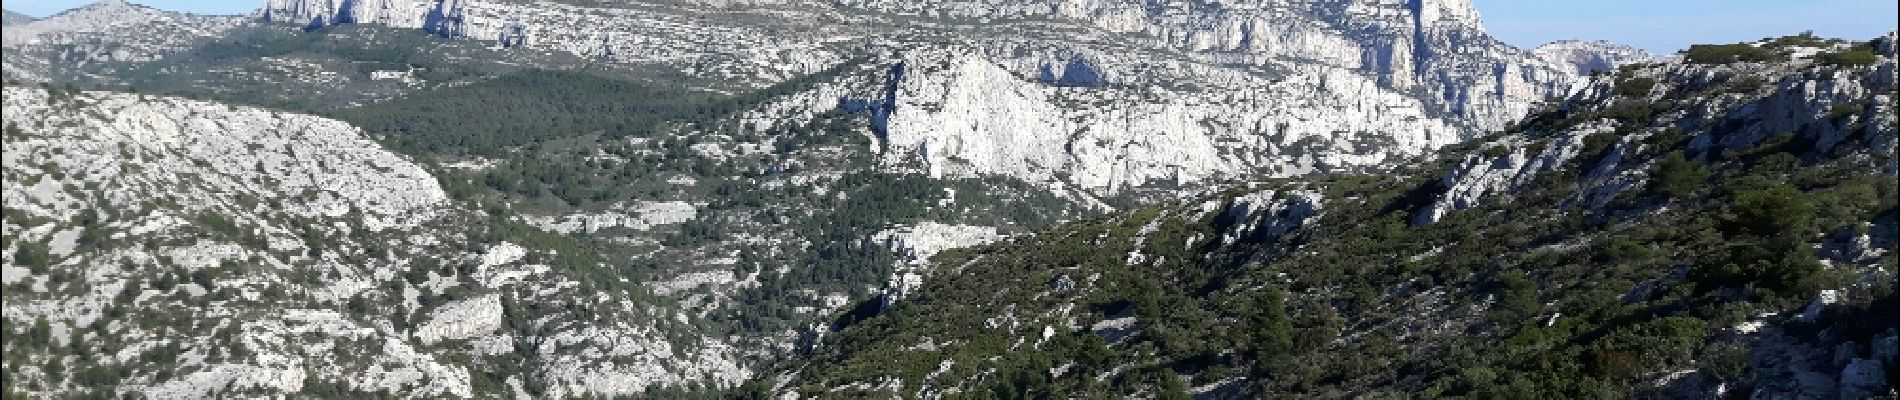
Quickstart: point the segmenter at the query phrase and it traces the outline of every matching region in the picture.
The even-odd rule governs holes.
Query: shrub
[[[1813,227],[1814,209],[1802,192],[1784,184],[1756,189],[1741,190],[1734,194],[1728,210],[1721,218],[1721,230],[1727,245],[1716,251],[1708,261],[1691,270],[1691,279],[1705,290],[1715,287],[1754,287],[1767,290],[1771,293],[1788,297],[1800,297],[1823,268],[1806,241]]]
[[[1640,366],[1652,366],[1665,365],[1688,360],[1699,346],[1709,328],[1707,322],[1694,317],[1677,316],[1658,318],[1615,330],[1595,343],[1600,350],[1624,352],[1637,358]],[[1617,367],[1612,369],[1623,369],[1631,366],[1621,365],[1603,365]]]
[[[1647,124],[1656,113],[1667,108],[1658,106],[1648,101],[1637,99],[1630,99],[1622,101],[1618,101],[1601,112],[1604,117],[1614,119],[1623,124]]]
[[[1704,370],[1725,381],[1731,381],[1741,378],[1745,372],[1751,355],[1750,348],[1744,344],[1732,342],[1724,342],[1709,346],[1705,356],[1699,362]]]
[[[1784,184],[1758,189],[1740,190],[1733,195],[1729,212],[1724,218],[1724,230],[1732,235],[1747,235],[1761,237],[1787,235],[1803,237],[1811,225],[1814,208],[1808,201],[1806,195],[1790,186]]]
[[[1728,93],[1745,94],[1754,92],[1767,84],[1765,78],[1749,75],[1747,76],[1740,76],[1731,78],[1723,83],[1723,91]]]
[[[1617,237],[1602,245],[1593,257],[1595,261],[1613,265],[1637,262],[1647,259],[1651,256],[1651,249],[1645,244],[1626,237]]]
[[[1861,67],[1873,65],[1878,61],[1878,55],[1870,48],[1856,48],[1840,52],[1821,53],[1814,56],[1814,60],[1820,64],[1841,67]]]
[[[1531,280],[1529,276],[1519,271],[1510,271],[1500,275],[1495,284],[1499,291],[1498,301],[1490,312],[1489,316],[1494,322],[1503,323],[1526,320],[1536,317],[1542,307],[1539,301],[1538,289],[1536,283]]]
[[[1748,44],[1739,43],[1716,45],[1703,44],[1693,45],[1688,49],[1681,52],[1686,62],[1697,64],[1726,64],[1738,62],[1756,62],[1777,61],[1783,58],[1780,54],[1771,50]]]
[[[1581,162],[1583,166],[1587,168],[1591,164],[1602,157],[1621,136],[1615,132],[1609,131],[1598,131],[1590,134],[1583,138],[1576,162]]]
[[[1768,40],[1761,46],[1770,49],[1780,49],[1792,47],[1824,47],[1838,42],[1838,40],[1824,38],[1817,36],[1811,31],[1807,31],[1799,34],[1785,36]]]
[[[1615,93],[1622,96],[1641,97],[1646,97],[1652,90],[1657,82],[1654,78],[1642,77],[1635,77],[1624,79],[1617,82],[1614,87]]]
[[[1494,145],[1484,148],[1482,155],[1488,159],[1495,159],[1509,155],[1511,151],[1509,147],[1504,145]]]
[[[1860,114],[1863,110],[1859,105],[1850,103],[1834,104],[1830,109],[1829,118],[1836,120],[1842,119]]]
[[[17,265],[25,266],[34,274],[46,274],[48,266],[52,264],[54,260],[47,246],[41,243],[23,240],[13,254],[13,262]]]
[[[1278,289],[1269,289],[1255,298],[1255,311],[1259,313],[1258,328],[1255,332],[1254,343],[1257,356],[1262,359],[1277,358],[1293,351],[1293,340],[1291,323],[1286,313],[1282,296]]]
[[[242,231],[237,224],[224,215],[208,211],[204,211],[193,217],[193,221],[199,226],[208,230],[227,237],[239,235]]]
[[[1708,179],[1710,172],[1705,165],[1687,160],[1679,153],[1673,153],[1663,158],[1659,163],[1649,188],[1651,193],[1675,198],[1683,197],[1691,193]]]

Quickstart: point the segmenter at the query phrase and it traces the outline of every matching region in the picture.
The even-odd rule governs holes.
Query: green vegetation
[[[1843,51],[1822,53],[1814,55],[1814,60],[1821,64],[1842,67],[1861,67],[1870,66],[1878,62],[1878,56],[1871,47],[1863,44]]]
[[[1811,31],[1805,31],[1798,34],[1764,39],[1761,46],[1765,48],[1780,50],[1795,47],[1825,47],[1839,42],[1838,40],[1820,37],[1816,35]]]
[[[1822,267],[1809,248],[1809,238],[1813,233],[1814,209],[1803,193],[1785,185],[1776,185],[1764,188],[1746,189],[1733,193],[1727,210],[1720,219],[1720,229],[1727,244],[1724,249],[1726,256],[1692,270],[1692,279],[1706,287],[1756,287],[1766,289],[1768,294],[1800,299],[1816,291],[1813,280]]]
[[[1771,62],[1786,61],[1794,48],[1817,48],[1824,49],[1843,44],[1841,40],[1818,37],[1809,31],[1794,35],[1763,39],[1759,44],[1747,43],[1725,44],[1696,44],[1681,52],[1686,62],[1694,64],[1727,64],[1739,62]],[[1859,43],[1844,51],[1819,53],[1813,57],[1816,62],[1825,65],[1854,67],[1871,65],[1877,61],[1877,57],[1869,43]]]
[[[1651,193],[1672,198],[1680,198],[1688,195],[1703,185],[1709,176],[1708,168],[1704,165],[1687,160],[1678,152],[1671,152],[1659,162],[1649,187]]]
[[[1632,77],[1617,81],[1614,90],[1618,95],[1634,97],[1647,97],[1657,82],[1654,78],[1644,77]]]
[[[478,44],[464,43],[372,25],[341,26],[310,33],[278,25],[240,26],[219,40],[210,40],[166,57],[168,62],[101,62],[78,66],[70,73],[88,82],[102,75],[111,77],[110,85],[125,91],[173,95],[304,111],[324,110],[388,97],[408,89],[395,81],[372,82],[369,72],[382,70],[413,71],[413,77],[430,86],[484,79],[521,68],[505,63],[506,54],[484,49]],[[348,72],[330,79],[313,80],[301,75],[313,68]]]
[[[1719,45],[1703,44],[1692,45],[1681,53],[1686,62],[1697,64],[1727,64],[1739,62],[1767,62],[1784,60],[1785,56],[1780,53],[1770,49],[1749,44],[1740,43]]]
[[[53,263],[55,259],[45,244],[36,242],[21,241],[13,254],[13,264],[28,267],[30,272],[37,275],[47,273],[47,267]]]
[[[1648,389],[1659,374],[1697,367],[1728,383],[1748,377],[1748,348],[1723,332],[1753,316],[1803,306],[1821,289],[1844,287],[1848,278],[1822,268],[1815,248],[1826,232],[1854,231],[1867,221],[1893,222],[1897,185],[1867,158],[1813,154],[1813,139],[1790,133],[1772,136],[1753,148],[1691,152],[1689,129],[1712,129],[1657,119],[1697,104],[1680,93],[1662,93],[1657,101],[1624,97],[1593,111],[1536,115],[1519,128],[1534,149],[1555,138],[1535,135],[1608,117],[1620,126],[1585,137],[1574,165],[1541,174],[1521,193],[1447,215],[1435,225],[1413,226],[1410,217],[1439,193],[1443,169],[1467,156],[1501,156],[1499,139],[1447,148],[1440,158],[1390,176],[1324,175],[1262,183],[1250,190],[1320,190],[1327,200],[1324,214],[1283,236],[1225,238],[1240,224],[1219,211],[1200,215],[1198,202],[1230,200],[1242,190],[1190,201],[1180,207],[1140,208],[986,246],[945,252],[936,260],[958,273],[933,275],[921,291],[880,316],[857,319],[829,337],[817,353],[794,361],[803,392],[848,396],[910,395],[833,387],[897,378],[910,388],[955,389],[995,398],[1033,397],[1052,391],[1084,398],[1134,393],[1163,397],[1184,388],[1225,382],[1252,397],[1392,397],[1583,398],[1663,396]],[[1587,205],[1601,188],[1576,178],[1623,137],[1653,131],[1618,163],[1620,169],[1648,168],[1647,186],[1624,189],[1599,205]],[[1857,326],[1891,321],[1897,311],[1892,288],[1883,286],[1845,306],[1832,323]],[[1834,337],[1803,336],[1819,349],[1877,334],[1878,327]],[[1655,84],[1627,78],[1615,90],[1623,96],[1648,96]],[[1773,59],[1766,55],[1730,48],[1725,62]],[[1062,276],[1076,279],[1076,290],[1061,291],[1049,284]],[[1127,328],[1088,329],[1100,321],[1131,321]],[[955,344],[926,350],[920,343]]]
[[[476,83],[337,112],[334,116],[368,128],[368,133],[381,136],[398,151],[433,154],[456,153],[489,156],[503,155],[505,149],[585,134],[604,134],[610,139],[630,136],[650,137],[666,127],[665,123],[696,117],[702,120],[731,112],[734,103],[724,102],[716,95],[662,89],[576,72],[533,70]]]

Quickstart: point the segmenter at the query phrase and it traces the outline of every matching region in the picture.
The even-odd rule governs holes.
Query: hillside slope
[[[643,272],[635,267],[613,266],[566,238],[461,207],[420,165],[387,150],[342,121],[262,109],[147,95],[9,86],[5,88],[4,183],[4,319],[7,393],[37,396],[140,395],[155,398],[202,398],[245,393],[356,397],[383,392],[425,397],[622,394],[695,385],[724,385],[747,377],[733,350],[645,286],[627,281]]]
[[[8,26],[27,23],[35,20],[36,19],[27,15],[16,13],[10,10],[0,10],[0,26]]]
[[[1389,176],[1340,174],[1266,181],[1180,205],[1143,208],[937,256],[940,270],[893,307],[840,317],[812,352],[749,384],[748,390],[814,397],[1103,396],[1238,398],[1302,396],[1574,398],[1582,397],[1743,395],[1834,398],[1893,393],[1896,348],[1896,196],[1895,38],[1860,43],[1752,44],[1698,48],[1682,63],[1643,65],[1596,77],[1577,95],[1490,138],[1450,148]],[[1731,55],[1743,48],[1760,49],[1771,62],[1738,62]]]

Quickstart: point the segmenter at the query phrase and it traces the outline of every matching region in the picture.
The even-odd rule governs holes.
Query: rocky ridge
[[[1573,68],[1509,47],[1484,34],[1475,11],[1464,1],[1276,3],[1148,6],[1109,1],[1059,5],[1033,1],[815,4],[806,2],[722,3],[607,7],[512,1],[322,1],[272,0],[255,13],[260,18],[298,23],[319,19],[381,24],[493,41],[517,23],[528,38],[525,47],[553,49],[631,64],[687,65],[686,74],[767,84],[862,56],[872,56],[865,71],[796,95],[744,117],[762,130],[809,120],[811,115],[837,110],[866,113],[881,143],[896,149],[885,156],[891,165],[919,159],[932,176],[1004,175],[1096,196],[1117,194],[1131,187],[1194,182],[1257,174],[1287,176],[1316,171],[1366,168],[1424,152],[1501,126],[1545,98],[1565,95],[1578,78]],[[461,24],[459,30],[443,31],[444,20]],[[684,14],[708,16],[686,22]]]
[[[269,110],[155,96],[8,86],[5,90],[5,237],[6,330],[10,357],[24,365],[7,389],[37,395],[78,394],[110,376],[115,393],[163,398],[197,398],[240,392],[339,395],[352,391],[459,397],[506,391],[549,396],[633,394],[661,387],[732,382],[747,377],[729,345],[690,333],[691,320],[649,303],[641,285],[582,280],[600,265],[572,262],[544,249],[523,248],[502,224],[453,205],[432,175],[339,121]]]
[[[9,26],[27,23],[35,20],[35,18],[8,10],[0,10],[0,26]]]
[[[1572,66],[1578,75],[1589,75],[1599,72],[1615,70],[1620,65],[1658,61],[1660,57],[1643,50],[1628,46],[1604,41],[1562,40],[1539,46],[1531,50],[1532,54],[1555,63]]]
[[[503,36],[519,34],[521,46],[559,51],[605,61],[671,66],[692,77],[726,85],[760,87],[824,69],[847,58],[832,47],[853,38],[841,37],[821,22],[824,17],[787,8],[727,8],[690,2],[675,4],[624,4],[610,7],[577,5],[565,2],[500,0],[496,1],[461,0],[445,1],[403,0],[268,0],[252,15],[264,21],[319,26],[327,24],[373,24],[420,30],[433,34],[501,43]]]
[[[1621,163],[1628,155],[1644,151],[1644,139],[1656,134],[1691,135],[1687,150],[1704,154],[1726,150],[1750,148],[1771,137],[1792,132],[1800,140],[1813,141],[1815,147],[1803,157],[1820,157],[1843,145],[1867,148],[1876,152],[1893,150],[1891,140],[1896,134],[1892,92],[1895,88],[1894,63],[1886,60],[1863,69],[1816,69],[1812,59],[1800,59],[1788,64],[1710,66],[1676,63],[1638,70],[1635,75],[1602,76],[1594,78],[1563,104],[1567,112],[1581,114],[1612,111],[1618,97],[1636,96],[1644,101],[1664,101],[1671,91],[1714,88],[1731,84],[1735,95],[1706,98],[1687,111],[1663,115],[1657,127],[1625,135],[1589,154],[1580,154],[1587,137],[1610,135],[1617,125],[1608,117],[1555,133],[1541,152],[1532,154],[1525,138],[1509,138],[1488,145],[1508,153],[1500,156],[1470,155],[1459,167],[1447,173],[1440,184],[1446,191],[1414,220],[1422,225],[1437,221],[1445,212],[1473,207],[1492,196],[1518,192],[1539,173],[1555,171],[1580,156],[1591,157],[1593,164],[1580,172],[1589,187],[1571,200],[1598,208],[1622,192],[1645,185],[1644,175]],[[1655,83],[1641,92],[1618,90],[1633,80]],[[1824,49],[1793,49],[1811,56],[1819,52],[1845,50],[1845,44]],[[1876,40],[1868,46],[1891,46],[1891,37]],[[1900,169],[1892,159],[1883,168],[1888,174]],[[1754,81],[1759,87],[1745,86]]]
[[[1664,59],[1637,47],[1596,40],[1560,40],[1544,45],[1539,45],[1530,51],[1538,57],[1542,57],[1551,63],[1568,64],[1577,68],[1577,74],[1584,76],[1615,69],[1622,64],[1656,63]]]
[[[84,67],[91,63],[132,62],[151,62],[188,48],[203,39],[221,37],[231,29],[245,23],[245,19],[237,16],[204,16],[163,11],[118,0],[104,0],[37,20],[9,21],[4,28],[5,70],[5,78],[32,81],[46,81],[57,71]]]
[[[909,295],[930,300],[903,303],[824,336],[810,356],[784,363],[755,389],[790,397],[860,396],[945,397],[983,393],[1125,394],[1254,397],[1324,393],[1345,396],[1572,396],[1611,392],[1662,397],[1854,398],[1895,394],[1895,253],[1889,249],[1900,240],[1895,201],[1900,122],[1893,117],[1896,36],[1869,41],[1774,48],[1785,61],[1707,63],[1665,62],[1592,77],[1577,94],[1498,134],[1423,157],[1392,175],[1331,174],[1272,180],[1173,205],[1139,208],[939,256],[936,262],[958,266],[960,275],[939,275]],[[1465,354],[1465,346],[1491,346],[1495,356]],[[1774,254],[1749,254],[1742,248],[1777,248]]]

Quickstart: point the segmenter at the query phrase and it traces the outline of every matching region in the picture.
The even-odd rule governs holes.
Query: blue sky
[[[1519,0],[1473,0],[1489,32],[1507,43],[1526,48],[1556,40],[1571,39],[1610,40],[1666,55],[1697,43],[1733,43],[1812,30],[1820,36],[1865,40],[1895,29],[1900,23],[1900,7],[1895,0],[1607,0],[1585,1]]]
[[[204,14],[245,14],[263,4],[264,0],[128,0],[128,2],[146,5],[161,9]],[[12,0],[4,2],[7,10],[37,17],[44,17],[65,10],[96,2],[98,0]]]
[[[1894,29],[1900,22],[1900,6],[1893,0],[1541,0],[1473,0],[1483,17],[1490,33],[1511,44],[1527,48],[1555,40],[1572,39],[1611,40],[1659,53],[1670,53],[1696,43],[1732,43],[1811,30],[1822,36],[1866,39]],[[215,14],[243,14],[255,8],[263,0],[133,0],[133,2],[170,10]],[[6,2],[7,9],[39,17],[88,3],[94,0],[16,0]]]

